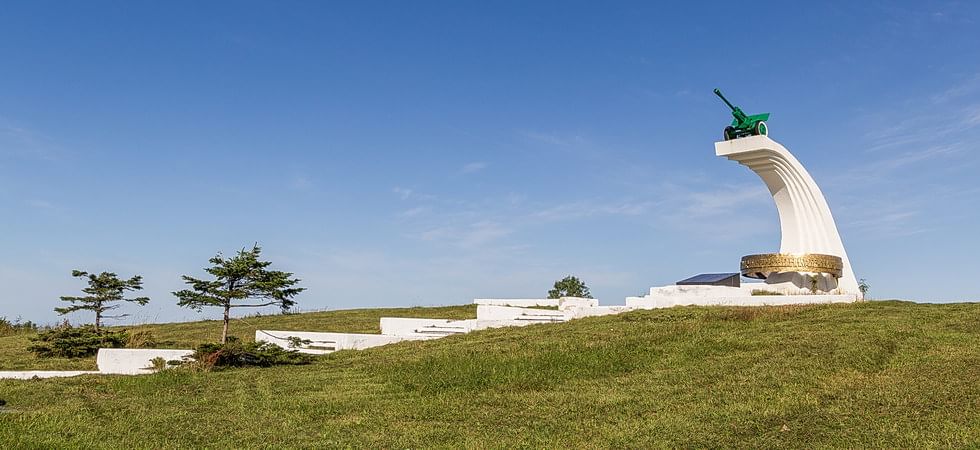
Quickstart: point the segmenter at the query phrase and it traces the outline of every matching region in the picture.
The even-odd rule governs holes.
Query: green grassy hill
[[[8,404],[0,414],[0,448],[132,447],[151,448],[186,446],[231,447],[463,447],[806,447],[926,447],[977,446],[980,435],[980,304],[929,305],[894,302],[870,302],[850,305],[758,308],[677,308],[577,320],[570,323],[490,330],[425,342],[408,342],[359,352],[347,351],[327,355],[310,366],[231,370],[208,373],[172,371],[146,376],[100,376],[30,381],[0,381],[0,395]],[[246,319],[255,327],[372,332],[381,315],[472,318],[473,306],[451,308],[346,311]],[[215,337],[217,322],[153,326],[155,334],[180,346]],[[38,363],[19,350],[23,337],[0,339],[0,369],[24,368]],[[89,368],[90,362],[51,361],[52,366]],[[247,324],[238,323],[235,333],[248,336]]]

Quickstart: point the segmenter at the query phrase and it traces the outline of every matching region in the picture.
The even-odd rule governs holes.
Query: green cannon
[[[753,115],[747,115],[738,107],[731,104],[723,95],[719,89],[715,88],[714,93],[723,100],[732,111],[734,119],[731,124],[724,129],[724,137],[725,141],[753,135],[768,135],[768,129],[765,121],[768,120],[770,114],[766,113]]]

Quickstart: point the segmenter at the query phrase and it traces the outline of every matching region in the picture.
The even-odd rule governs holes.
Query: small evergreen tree
[[[867,294],[870,290],[871,286],[870,285],[865,278],[861,278],[859,281],[858,288],[862,295],[862,299],[867,300]]]
[[[301,280],[290,278],[294,274],[286,272],[266,270],[271,263],[259,260],[261,248],[257,244],[250,250],[242,249],[235,257],[225,258],[219,253],[208,261],[213,265],[205,270],[216,279],[208,281],[184,275],[183,279],[191,288],[172,293],[178,298],[178,305],[200,311],[205,307],[219,307],[223,309],[223,325],[221,343],[227,342],[231,308],[251,308],[278,305],[284,312],[296,303],[291,299],[306,288],[293,287]]]
[[[102,318],[120,318],[128,316],[128,314],[109,316],[104,313],[119,308],[121,301],[136,303],[142,306],[148,303],[150,299],[146,297],[128,298],[123,297],[127,291],[136,291],[142,289],[142,277],[137,275],[127,280],[119,279],[116,273],[104,272],[97,275],[74,269],[71,276],[88,279],[88,287],[81,290],[87,295],[82,297],[72,296],[60,296],[61,301],[69,302],[73,305],[62,308],[55,308],[56,312],[61,315],[83,310],[95,312],[94,330],[97,334],[100,330]]]
[[[580,280],[577,277],[569,275],[562,279],[555,282],[553,289],[549,290],[548,295],[548,299],[557,299],[563,297],[569,297],[592,298],[589,288]]]

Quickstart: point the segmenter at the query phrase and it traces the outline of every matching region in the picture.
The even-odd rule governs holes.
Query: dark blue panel
[[[719,273],[715,274],[700,274],[678,282],[678,284],[683,283],[717,283],[732,277],[737,277],[740,275],[737,273]]]

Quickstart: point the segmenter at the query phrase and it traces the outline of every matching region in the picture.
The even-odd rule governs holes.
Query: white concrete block
[[[383,335],[402,336],[440,337],[450,334],[455,334],[468,332],[473,329],[474,321],[468,320],[428,319],[382,317],[380,321],[381,332]]]
[[[477,312],[477,320],[504,321],[527,321],[540,323],[557,322],[564,322],[571,318],[572,314],[564,311],[543,309],[512,307],[487,305],[479,305]]]
[[[613,315],[634,310],[638,308],[627,306],[618,305],[614,306],[605,306],[583,307],[577,307],[571,310],[573,315],[572,317],[577,319],[579,318],[610,315]]]
[[[744,296],[751,295],[751,289],[746,288],[746,286],[752,286],[756,289],[764,289],[765,285],[764,283],[747,284],[741,287],[702,285],[672,285],[655,287],[651,287],[649,293],[649,297],[725,297]]]
[[[46,378],[69,377],[91,374],[98,374],[101,372],[95,371],[0,371],[0,379],[10,379],[29,380],[35,378]]]
[[[493,328],[516,327],[532,325],[539,322],[524,320],[483,320],[477,319],[473,328],[473,331],[488,329]]]
[[[120,374],[131,375],[153,373],[149,368],[153,359],[160,357],[168,361],[179,360],[194,353],[194,350],[148,349],[115,349],[103,348],[98,350],[96,361],[101,374]]]
[[[340,350],[361,350],[404,341],[419,339],[407,336],[396,336],[372,334],[316,332],[266,330],[257,330],[255,334],[255,340],[268,342],[286,349],[296,350],[301,353],[314,354],[325,354]],[[307,344],[303,344],[296,348],[290,347],[289,337],[312,341]]]
[[[475,299],[474,303],[480,305],[505,306],[522,307],[558,307],[560,299]]]
[[[843,294],[841,295],[772,295],[750,296],[715,297],[691,296],[630,297],[626,299],[627,306],[642,309],[667,308],[675,306],[778,306],[782,305],[844,303],[855,302],[856,296],[852,294]]]
[[[558,305],[558,309],[562,311],[577,307],[595,307],[599,305],[598,299],[571,297],[563,297],[559,299]]]

